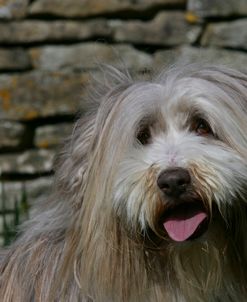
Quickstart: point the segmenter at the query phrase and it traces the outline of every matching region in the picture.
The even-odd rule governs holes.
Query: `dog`
[[[105,67],[104,80],[92,83],[89,109],[77,122],[71,136],[60,154],[56,163],[54,186],[50,199],[34,207],[30,220],[24,224],[16,241],[1,254],[1,278],[0,295],[3,302],[60,301],[79,302],[192,302],[218,302],[245,301],[247,297],[247,241],[245,237],[247,226],[247,76],[243,73],[225,67],[193,64],[168,69],[149,80],[141,79],[134,81],[128,72],[119,71],[112,67]]]

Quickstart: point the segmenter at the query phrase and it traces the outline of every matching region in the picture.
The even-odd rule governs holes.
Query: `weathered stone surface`
[[[46,70],[52,70],[67,69],[82,70],[96,68],[98,63],[106,63],[121,67],[123,67],[123,62],[125,67],[132,69],[138,70],[149,67],[152,62],[151,56],[135,49],[128,45],[115,45],[113,46],[101,43],[92,43],[86,43],[70,46],[51,46],[35,48],[30,51],[33,64],[36,68]]]
[[[142,10],[157,6],[158,5],[167,5],[184,4],[186,0],[144,0],[140,1],[126,0],[110,0],[106,1],[98,0],[62,0],[52,0],[54,1],[46,0],[37,0],[31,5],[30,12],[32,14],[51,14],[70,17],[83,17],[87,16],[107,14],[112,13],[116,13],[126,11],[131,11]]]
[[[0,75],[0,118],[10,119],[19,120],[17,119],[29,120],[41,117],[53,116],[54,115],[75,114],[81,106],[80,102],[84,91],[82,85],[85,85],[89,78],[88,74],[82,73],[78,74],[74,73],[62,72],[51,73],[34,71],[23,74],[5,75]]]
[[[247,13],[247,1],[245,0],[210,0],[212,1],[206,0],[188,0],[188,5],[187,7],[189,12],[193,13],[196,16],[202,17],[217,16],[221,16],[242,15],[246,15]]]
[[[21,49],[0,49],[0,70],[24,70],[30,68],[31,65],[29,56],[27,52]]]
[[[52,150],[44,150],[46,149],[37,150],[28,150],[23,153],[19,154],[14,154],[0,155],[0,169],[1,173],[6,174],[35,174],[51,172],[52,171],[53,163],[55,152]]]
[[[202,46],[209,45],[213,45],[223,47],[229,47],[236,48],[247,49],[247,19],[240,20],[231,22],[224,22],[212,24],[209,24],[202,38]]]
[[[26,15],[28,3],[30,1],[26,0],[1,0],[0,3],[0,19],[23,18],[21,17],[24,17]]]
[[[156,52],[154,58],[154,69],[158,70],[165,66],[182,63],[182,64],[187,63],[191,63],[198,62],[202,63],[219,64],[224,65],[244,71],[247,71],[247,56],[243,53],[239,51],[235,51],[219,49],[209,48],[202,48],[190,47],[184,46],[186,47],[176,48],[178,49],[160,51]]]
[[[138,44],[152,44],[165,45],[169,46],[176,45],[183,43],[190,43],[195,42],[200,32],[200,27],[193,25],[188,24],[185,19],[185,15],[181,12],[175,12],[171,13],[163,12],[156,16],[153,20],[144,22],[142,21],[114,21],[110,23],[113,29],[114,33],[114,37],[117,41],[132,42]]]
[[[81,40],[96,37],[106,37],[110,36],[111,32],[106,20],[95,20],[82,22],[76,21],[50,21],[26,20],[21,22],[19,21],[0,23],[0,42],[5,44],[22,43],[24,44],[38,42],[50,41],[54,42],[61,41]]]
[[[32,180],[27,180],[20,182],[15,181],[9,182],[11,181],[5,181],[1,184],[5,199],[5,208],[9,210],[13,210],[15,206],[15,202],[20,202],[23,195],[26,195],[27,202],[29,205],[37,202],[41,202],[46,200],[51,195],[53,179],[52,175],[47,177],[43,177]],[[3,198],[0,198],[0,209],[2,206]]]
[[[22,142],[26,127],[23,125],[17,122],[0,120],[0,148],[3,148],[16,147],[20,146]]]
[[[72,132],[73,124],[69,123],[59,123],[61,124],[42,126],[37,128],[36,130],[34,144],[39,148],[48,148],[60,145]]]

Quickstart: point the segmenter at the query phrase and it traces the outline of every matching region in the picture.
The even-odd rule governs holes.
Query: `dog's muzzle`
[[[191,183],[191,177],[189,171],[183,168],[177,167],[162,171],[158,177],[157,184],[166,203],[165,211],[161,219],[161,224],[171,240],[178,242],[183,242],[189,240],[193,240],[205,233],[208,228],[209,220],[209,213],[201,199],[194,192]]]

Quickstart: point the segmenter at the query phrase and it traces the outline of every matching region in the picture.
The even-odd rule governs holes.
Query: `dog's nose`
[[[179,196],[186,191],[191,181],[191,178],[189,173],[186,169],[182,168],[173,168],[165,170],[158,176],[157,183],[158,187],[162,190],[164,194],[170,197],[177,197]]]

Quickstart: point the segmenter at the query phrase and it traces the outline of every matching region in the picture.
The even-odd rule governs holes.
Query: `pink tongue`
[[[186,240],[194,234],[198,227],[207,217],[206,213],[202,211],[198,211],[197,213],[194,213],[188,217],[181,217],[181,215],[173,216],[168,217],[164,223],[163,222],[164,227],[166,230],[171,239],[175,240],[173,241],[181,242]]]

